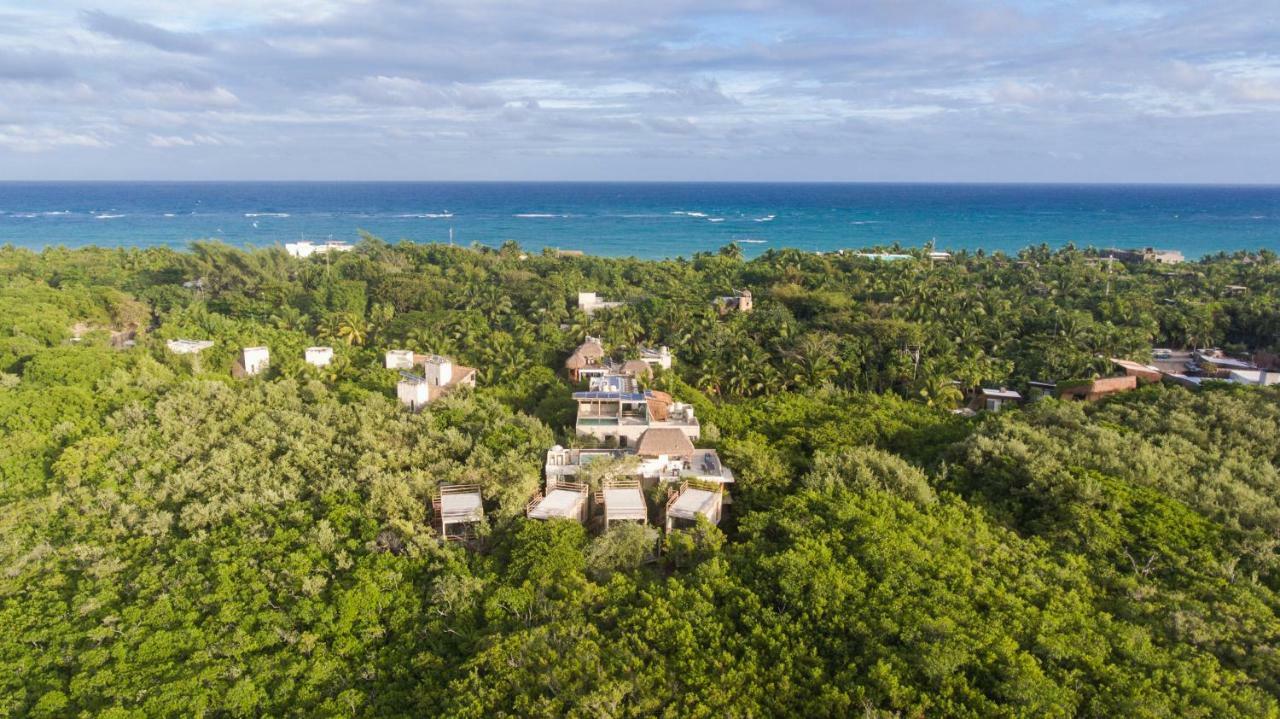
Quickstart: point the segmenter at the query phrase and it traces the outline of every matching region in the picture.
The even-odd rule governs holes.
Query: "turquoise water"
[[[237,246],[265,246],[303,239],[355,240],[362,229],[391,241],[444,242],[477,243],[495,246],[510,238],[530,250],[555,247],[611,256],[670,257],[710,251],[736,240],[750,256],[774,247],[825,250],[891,245],[920,246],[934,240],[938,248],[1012,252],[1032,244],[1095,246],[1152,246],[1180,250],[1190,258],[1222,251],[1280,249],[1280,187],[1040,185],[659,183],[0,183],[0,243],[35,248],[53,245],[158,246],[183,247],[195,239],[217,238]]]

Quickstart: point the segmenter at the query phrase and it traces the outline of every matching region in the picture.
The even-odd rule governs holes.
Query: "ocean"
[[[648,183],[218,182],[196,183],[150,182],[0,182],[0,243],[38,249],[49,246],[184,247],[194,240],[216,238],[235,246],[269,246],[303,239],[355,241],[361,229],[389,241],[477,243],[495,247],[509,239],[532,251],[552,247],[608,256],[687,257],[737,241],[749,257],[776,247],[820,251],[894,245],[917,247],[933,241],[938,249],[1014,252],[1029,245],[1119,247],[1151,246],[1182,251],[1189,259],[1224,251],[1269,249],[1280,253],[1280,186],[699,183]]]

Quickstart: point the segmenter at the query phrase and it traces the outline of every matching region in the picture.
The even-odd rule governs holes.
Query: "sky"
[[[64,0],[0,0],[0,180],[661,180],[1280,183],[1280,0],[1163,0],[1159,2],[894,0],[654,0],[618,2],[511,0],[117,0],[97,6]]]

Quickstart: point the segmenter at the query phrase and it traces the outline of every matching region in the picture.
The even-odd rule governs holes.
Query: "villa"
[[[721,462],[716,450],[695,448],[684,432],[676,428],[652,428],[643,434],[633,449],[585,448],[581,449],[565,448],[559,445],[553,446],[547,453],[544,469],[548,481],[559,481],[576,476],[580,470],[597,461],[614,461],[631,457],[636,458],[636,465],[627,472],[644,479],[647,487],[659,481],[670,482],[690,479],[719,485],[729,484],[735,481],[734,473]]]
[[[414,366],[421,365],[423,371],[421,375],[401,369],[401,378],[397,385],[397,397],[400,402],[413,411],[418,411],[433,401],[461,386],[475,387],[477,369],[454,364],[450,358],[437,355],[414,355]]]
[[[334,355],[332,347],[324,346],[307,347],[304,352],[304,358],[305,362],[317,367],[324,367],[330,365]]]
[[[576,430],[579,435],[590,436],[606,442],[616,442],[619,447],[633,446],[649,428],[664,427],[679,428],[691,441],[700,438],[700,426],[691,405],[674,402],[669,394],[654,390],[635,391],[628,388],[599,391],[574,392],[573,397],[578,404]]]
[[[1178,264],[1183,262],[1185,258],[1181,252],[1176,250],[1160,250],[1153,247],[1146,247],[1139,249],[1112,249],[1107,251],[1111,256],[1123,262],[1132,263]]]

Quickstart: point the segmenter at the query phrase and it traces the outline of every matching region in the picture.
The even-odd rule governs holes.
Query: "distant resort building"
[[[421,367],[421,374],[417,374],[401,369],[401,378],[397,384],[397,398],[404,405],[413,411],[418,411],[430,403],[461,386],[475,387],[477,369],[454,364],[450,358],[438,355],[412,355],[412,367]]]
[[[324,346],[307,347],[304,352],[304,358],[305,362],[317,367],[325,367],[331,364],[334,355],[332,347]]]
[[[733,295],[717,297],[715,303],[717,308],[722,315],[728,314],[733,312],[750,313],[753,309],[753,298],[750,290],[741,290]]]
[[[625,303],[616,301],[607,301],[599,298],[595,292],[578,292],[578,308],[586,314],[590,315],[599,310],[613,308],[622,306]]]
[[[169,351],[175,354],[197,354],[214,345],[214,341],[210,340],[175,339],[167,341],[166,345]]]
[[[285,243],[285,249],[288,254],[297,258],[306,258],[318,254],[326,254],[330,252],[345,252],[353,250],[354,246],[348,243],[337,241],[329,241],[322,243],[315,243],[308,241],[301,241],[294,243]]]
[[[1160,250],[1153,247],[1146,247],[1139,249],[1109,249],[1105,251],[1109,256],[1126,263],[1180,264],[1186,260],[1182,252],[1175,250]]]
[[[258,375],[269,367],[269,350],[266,346],[244,347],[232,369],[232,376],[242,378]]]

